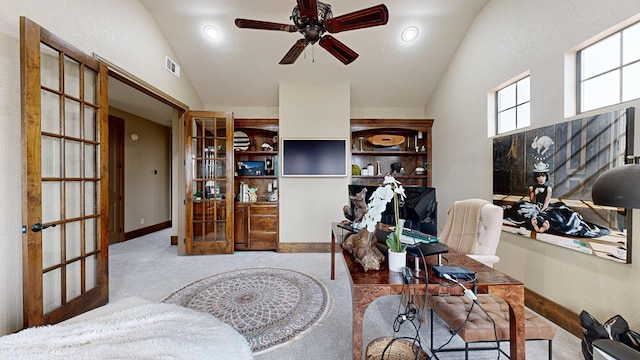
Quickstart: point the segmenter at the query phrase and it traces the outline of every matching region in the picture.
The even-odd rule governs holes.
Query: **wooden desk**
[[[524,307],[524,284],[519,281],[462,254],[450,252],[442,255],[449,265],[462,266],[478,273],[477,288],[478,293],[487,293],[499,295],[510,305],[510,351],[511,359],[525,359]],[[369,304],[379,297],[395,294],[401,294],[403,286],[402,277],[399,273],[389,271],[386,261],[380,264],[380,270],[364,272],[361,265],[357,263],[351,254],[343,250],[343,254],[348,273],[352,291],[353,307],[353,360],[361,360],[363,353],[362,335],[364,314]],[[461,295],[463,290],[459,287],[446,287],[439,284],[446,284],[446,280],[435,277],[430,267],[438,260],[434,255],[425,259],[429,265],[429,276],[428,293],[432,295],[441,294],[452,294]],[[411,290],[417,294],[426,290],[424,284],[415,279]],[[335,237],[340,235],[339,229],[336,235],[335,225],[332,229],[332,251],[335,250]],[[426,272],[422,269],[418,276],[424,278]],[[334,265],[332,261],[332,278],[334,278]],[[333,261],[336,252],[332,252]]]

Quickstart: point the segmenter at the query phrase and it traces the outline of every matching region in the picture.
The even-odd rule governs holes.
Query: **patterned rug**
[[[202,279],[188,285],[166,297],[162,302],[175,304],[210,314],[233,327],[246,338],[254,354],[263,353],[298,338],[325,317],[331,308],[331,299],[330,292],[322,282],[307,274],[292,270],[276,268],[248,268],[213,275]]]

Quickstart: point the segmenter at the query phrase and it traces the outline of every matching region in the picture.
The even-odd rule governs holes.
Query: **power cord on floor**
[[[424,316],[426,308],[428,289],[428,274],[426,274],[427,266],[424,255],[418,246],[418,251],[420,251],[420,258],[417,258],[416,261],[422,260],[425,267],[425,277],[420,277],[418,271],[414,274],[410,268],[406,267],[402,268],[403,283],[403,287],[400,301],[398,307],[398,314],[394,320],[393,328],[394,334],[393,340],[387,345],[383,351],[382,360],[390,347],[396,340],[401,339],[411,340],[414,351],[415,359],[419,359],[420,351],[424,351],[421,344],[420,333],[422,322],[418,315]],[[424,282],[425,289],[424,296],[422,300],[422,307],[418,306],[413,300],[411,285],[415,280]],[[402,326],[407,323],[412,325],[415,337],[396,337]],[[419,323],[416,325],[416,320]]]

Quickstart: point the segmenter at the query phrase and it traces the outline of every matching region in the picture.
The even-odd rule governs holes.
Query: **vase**
[[[406,266],[406,257],[407,253],[406,250],[402,252],[395,252],[388,249],[388,267],[390,271],[398,272],[402,272],[402,268]]]

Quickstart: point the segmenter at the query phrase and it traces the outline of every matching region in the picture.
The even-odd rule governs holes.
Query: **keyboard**
[[[423,242],[430,243],[439,242],[439,239],[435,236],[423,233],[416,230],[407,229],[403,229],[401,236],[401,242],[407,244],[414,244],[419,242]]]

